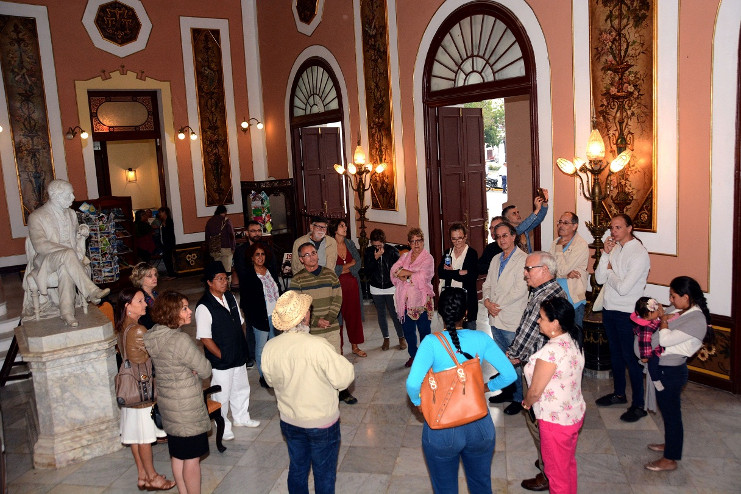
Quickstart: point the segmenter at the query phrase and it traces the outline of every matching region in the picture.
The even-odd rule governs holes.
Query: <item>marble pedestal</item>
[[[31,368],[39,423],[39,437],[34,447],[33,458],[35,468],[57,468],[113,452],[121,448],[119,432],[119,410],[115,400],[114,379],[117,372],[114,346],[116,341],[111,321],[92,304],[87,315],[78,309],[76,313],[79,323],[77,328],[68,327],[60,318],[27,321],[15,329],[20,353]]]

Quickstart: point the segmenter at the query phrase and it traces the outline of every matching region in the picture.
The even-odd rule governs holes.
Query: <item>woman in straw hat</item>
[[[312,296],[289,290],[279,298],[272,314],[273,326],[283,334],[266,342],[262,356],[262,369],[265,380],[275,390],[280,416],[280,426],[288,447],[290,462],[287,484],[289,492],[308,492],[308,473],[313,467],[315,492],[334,492],[340,437],[340,431],[338,390],[347,389],[354,379],[354,370],[352,364],[335,350],[327,340],[309,333],[310,312]]]

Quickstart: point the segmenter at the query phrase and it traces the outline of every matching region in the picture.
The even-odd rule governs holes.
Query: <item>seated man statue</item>
[[[62,180],[54,180],[48,184],[49,200],[42,206],[31,213],[28,219],[29,236],[26,242],[26,253],[28,262],[23,282],[23,287],[25,291],[23,316],[28,317],[36,315],[47,317],[59,315],[70,327],[79,325],[75,317],[76,290],[79,290],[83,300],[89,300],[96,304],[111,291],[97,287],[90,279],[88,265],[90,261],[85,256],[85,241],[89,234],[88,225],[79,225],[76,214],[70,207],[74,199],[73,188],[69,182]],[[35,294],[41,300],[34,303],[33,299]]]

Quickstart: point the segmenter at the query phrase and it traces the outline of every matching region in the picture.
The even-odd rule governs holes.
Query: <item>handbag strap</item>
[[[455,354],[452,349],[449,343],[442,333],[440,332],[434,334],[440,341],[454,362],[457,368],[460,364],[455,356]]]
[[[137,325],[137,323],[132,323],[125,328],[123,332],[122,342],[123,346],[123,361],[124,361],[128,360],[126,352],[126,339],[128,330],[133,327]]]

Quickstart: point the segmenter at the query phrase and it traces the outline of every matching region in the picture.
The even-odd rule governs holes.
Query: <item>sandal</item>
[[[164,475],[158,474],[151,480],[146,482],[146,489],[149,491],[163,491],[172,489],[176,484],[176,482],[168,480]]]
[[[352,350],[352,353],[360,357],[367,357],[367,353],[365,352],[361,349],[359,347],[355,346]]]

